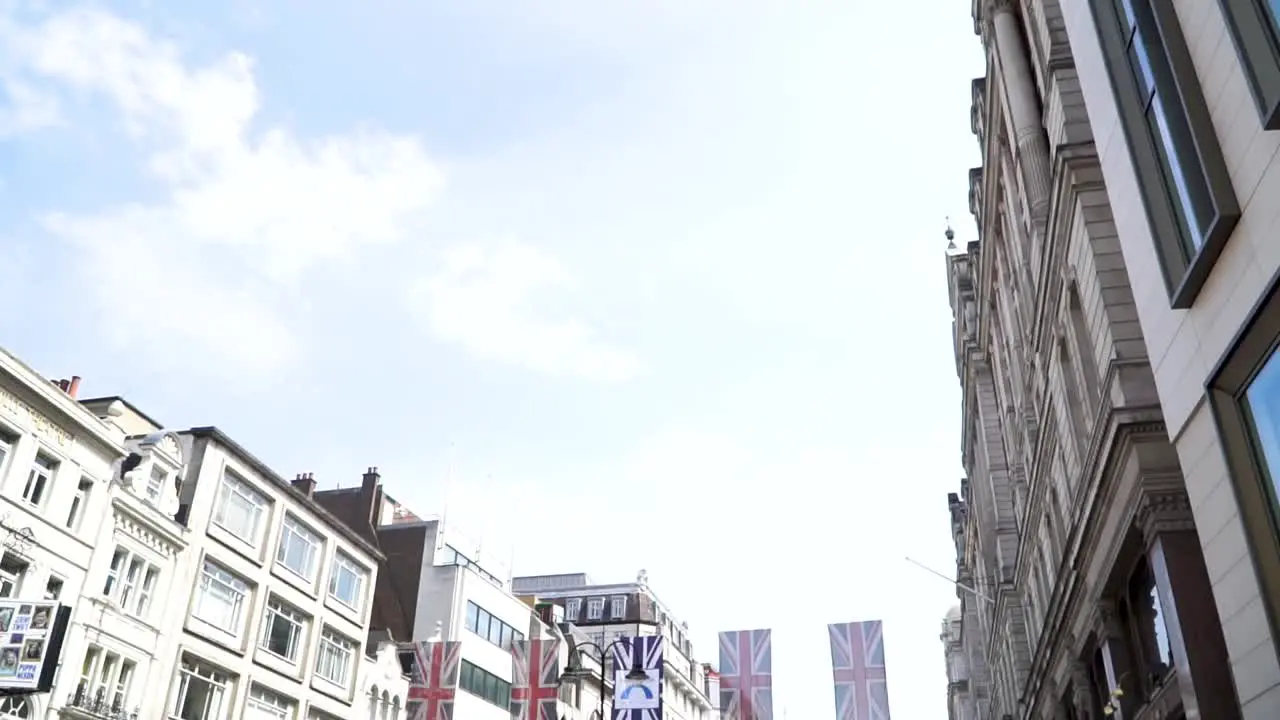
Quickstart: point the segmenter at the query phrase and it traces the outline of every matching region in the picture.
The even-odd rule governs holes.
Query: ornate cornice
[[[1155,539],[1157,534],[1192,531],[1196,529],[1189,499],[1184,490],[1180,489],[1144,490],[1136,510],[1136,522],[1148,547]]]

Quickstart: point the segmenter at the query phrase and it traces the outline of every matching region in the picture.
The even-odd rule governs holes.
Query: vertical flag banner
[[[719,637],[721,720],[773,720],[772,692],[771,629],[751,630],[722,632]]]
[[[837,720],[890,720],[886,668],[881,621],[872,621],[830,624],[829,628]]]
[[[614,692],[612,720],[662,720],[662,697],[663,657],[662,636],[625,638],[612,646],[614,677]],[[628,674],[635,675],[635,669],[643,670],[645,677],[627,678]]]
[[[407,701],[407,717],[411,720],[452,720],[455,695],[458,684],[461,642],[413,642],[412,648],[415,659]]]
[[[510,709],[513,720],[558,720],[557,705],[559,673],[559,639],[535,639],[512,643],[512,678],[510,698]]]

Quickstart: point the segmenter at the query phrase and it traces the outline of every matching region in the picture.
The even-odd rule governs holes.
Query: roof
[[[142,419],[161,429],[165,428],[165,426],[152,418],[122,396],[114,395],[110,396],[105,396],[81,399],[77,401],[83,405],[103,403],[119,402],[123,404]]]
[[[215,426],[203,426],[189,429],[181,432],[196,438],[212,440],[225,447],[274,485],[282,492],[307,508],[348,541],[365,552],[378,561],[385,560],[385,556],[379,549],[349,527],[315,500],[299,490],[239,444]]]

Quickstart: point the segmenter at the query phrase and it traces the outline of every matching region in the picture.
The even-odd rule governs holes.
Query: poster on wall
[[[29,690],[33,692],[47,692],[51,689],[71,611],[69,607],[55,603],[5,599],[0,599],[0,688],[7,690]]]

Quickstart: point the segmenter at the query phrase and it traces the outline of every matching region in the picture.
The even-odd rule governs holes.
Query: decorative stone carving
[[[1144,490],[1137,509],[1135,520],[1148,546],[1155,540],[1156,534],[1193,531],[1196,529],[1189,499],[1181,489],[1152,491]]]
[[[0,412],[14,420],[18,425],[30,427],[35,434],[59,447],[65,447],[71,444],[73,436],[48,418],[12,394],[4,390],[0,390]]]
[[[1088,669],[1085,663],[1077,660],[1071,665],[1072,702],[1075,708],[1076,714],[1082,720],[1092,720],[1092,706],[1090,694],[1090,681]]]

